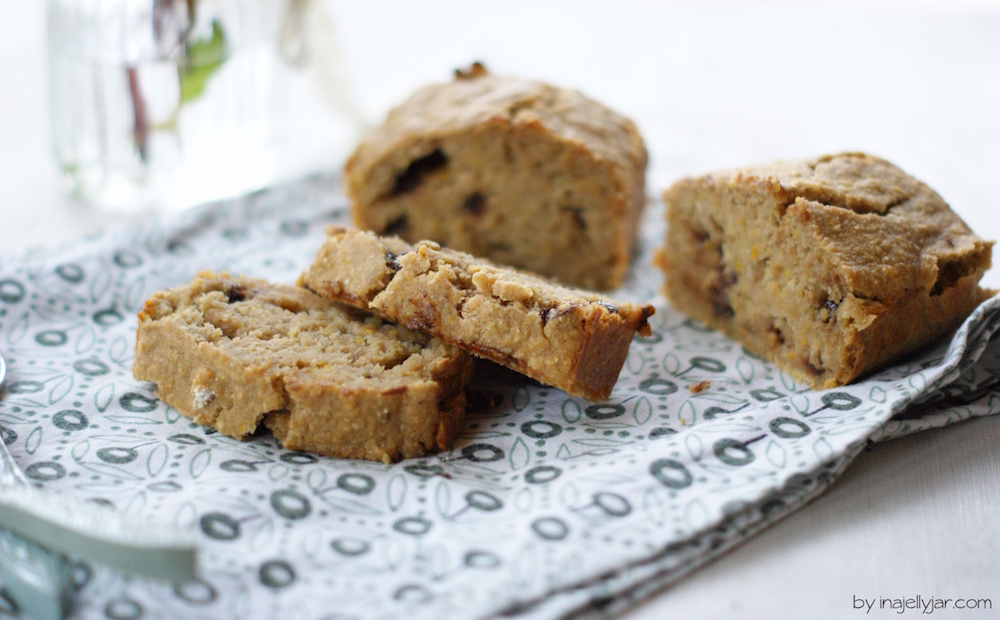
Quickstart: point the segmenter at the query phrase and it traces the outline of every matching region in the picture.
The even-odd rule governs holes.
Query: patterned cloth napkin
[[[670,308],[657,293],[662,277],[649,260],[662,235],[662,208],[653,202],[644,221],[642,246],[627,284],[613,296],[655,303],[651,337],[636,338],[610,400],[591,404],[484,362],[475,377],[466,427],[453,451],[392,465],[333,459],[285,450],[267,433],[239,442],[194,424],[153,397],[153,386],[131,377],[137,311],[152,292],[188,282],[200,269],[224,270],[291,283],[311,260],[327,224],[349,220],[337,177],[318,177],[190,211],[165,225],[110,233],[53,251],[0,256],[0,348],[8,362],[8,386],[0,398],[2,439],[29,479],[43,489],[114,506],[130,518],[193,527],[201,537],[200,580],[177,585],[146,581],[80,563],[75,572],[79,617],[292,618],[544,618],[606,615],[661,587],[790,513],[827,488],[866,444],[1000,411],[1000,342],[990,340],[1000,321],[999,299],[984,302],[952,339],[858,384],[834,390],[814,391]],[[11,605],[0,593],[0,610]]]

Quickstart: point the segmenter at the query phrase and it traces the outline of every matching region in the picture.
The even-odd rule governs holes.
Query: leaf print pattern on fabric
[[[608,401],[591,404],[488,363],[480,364],[470,394],[466,424],[453,451],[391,465],[334,459],[285,450],[267,433],[239,442],[197,425],[154,398],[154,387],[131,378],[137,310],[153,292],[188,282],[198,271],[211,268],[292,283],[312,258],[327,224],[347,222],[348,212],[336,177],[319,177],[191,211],[164,227],[132,229],[85,240],[51,253],[0,256],[0,345],[8,362],[8,383],[0,400],[2,438],[33,485],[115,507],[131,518],[175,524],[198,532],[202,547],[200,579],[179,585],[138,582],[96,566],[79,565],[79,617],[321,617],[335,609],[339,618],[556,617],[572,612],[602,617],[672,581],[790,513],[826,489],[867,443],[1000,412],[1000,344],[990,339],[1000,325],[1000,301],[983,304],[952,339],[854,385],[817,393],[743,350],[738,344],[674,311],[657,295],[661,276],[648,264],[663,232],[658,208],[648,209],[641,252],[619,297],[656,304],[651,335],[634,339],[618,384]]]

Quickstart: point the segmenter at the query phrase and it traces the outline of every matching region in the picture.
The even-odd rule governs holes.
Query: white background
[[[334,22],[343,96],[372,123],[419,84],[447,79],[454,68],[483,59],[494,72],[533,77],[579,89],[635,119],[651,153],[647,191],[656,195],[678,177],[719,168],[846,150],[865,150],[886,158],[935,188],[981,236],[997,239],[1000,220],[1000,3],[983,1],[802,3],[782,2],[663,2],[628,0],[466,2],[431,0],[412,2],[326,0]],[[996,416],[879,445],[859,458],[829,492],[802,510],[628,614],[629,619],[742,617],[801,618],[899,617],[893,610],[853,610],[853,598],[991,598],[993,611],[936,612],[931,618],[1000,618],[1000,419]],[[0,0],[0,252],[64,243],[87,232],[150,218],[107,214],[67,199],[50,151],[45,54],[44,3]],[[338,168],[351,144],[316,145],[324,136],[301,136],[317,156],[300,164],[300,171]],[[1000,273],[989,271],[984,283],[1000,289]]]

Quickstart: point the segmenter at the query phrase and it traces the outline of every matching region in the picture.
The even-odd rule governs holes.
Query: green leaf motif
[[[58,402],[68,394],[73,387],[74,383],[72,375],[67,375],[60,379],[51,390],[49,396],[49,404],[54,404]]]
[[[815,453],[820,460],[829,460],[834,454],[834,450],[831,444],[824,438],[821,438],[814,443],[813,448]]]
[[[148,296],[145,290],[145,277],[139,276],[127,286],[125,294],[125,308],[134,313],[140,311],[143,305],[145,298]]]
[[[270,480],[275,482],[280,480],[284,478],[289,473],[289,469],[286,465],[280,464],[276,464],[268,469],[268,476]]]
[[[388,504],[391,511],[395,512],[402,506],[406,497],[407,489],[407,483],[406,478],[398,474],[392,478],[387,486]]]
[[[211,448],[206,448],[202,450],[191,459],[189,466],[189,470],[192,478],[197,479],[206,471],[211,461]]]
[[[324,469],[317,468],[311,470],[306,479],[308,487],[314,492],[319,492],[325,488],[328,476]]]
[[[509,459],[511,467],[514,471],[522,468],[528,464],[531,458],[530,451],[523,439],[518,436],[510,452]]]
[[[443,481],[440,481],[436,488],[434,497],[435,501],[435,505],[440,516],[447,518],[450,514],[451,508],[451,490],[448,484]]]
[[[115,390],[115,386],[113,383],[109,383],[98,390],[94,397],[95,406],[100,413],[106,411],[114,397]]]
[[[71,455],[75,462],[81,462],[89,450],[90,444],[89,440],[83,440],[74,446],[71,450]]]
[[[122,365],[126,365],[133,352],[133,346],[130,340],[124,336],[120,336],[112,342],[108,352],[110,359],[115,362]]]
[[[641,425],[646,423],[652,416],[652,406],[650,402],[646,397],[641,397],[637,403],[633,412],[633,416],[637,424]]]
[[[130,425],[162,425],[160,421],[148,418],[138,415],[105,415],[104,419],[121,424]]]
[[[381,511],[370,506],[363,502],[348,498],[338,497],[332,493],[326,493],[318,496],[324,503],[335,510],[346,514],[363,515],[377,515],[382,514]]]
[[[147,459],[147,472],[152,477],[158,476],[163,470],[167,463],[169,452],[169,448],[164,444],[160,444],[151,451]]]
[[[181,417],[180,413],[172,407],[167,406],[165,410],[165,419],[168,424],[173,424],[177,422]]]
[[[629,372],[636,375],[641,374],[646,362],[646,361],[641,352],[634,348],[628,352],[625,365]]]
[[[34,455],[41,444],[42,440],[42,426],[36,426],[29,434],[25,442],[25,451],[30,455]]]
[[[179,67],[180,100],[181,104],[189,103],[203,94],[209,78],[219,70],[228,55],[228,47],[225,33],[218,21],[213,20],[211,37],[207,39],[197,40],[187,45],[185,63]]]
[[[779,375],[782,385],[789,391],[794,391],[798,388],[798,384],[795,379],[783,371],[779,371]]]
[[[740,397],[728,394],[720,394],[709,392],[705,392],[697,395],[697,400],[718,403],[727,407],[734,406],[739,406],[746,405],[747,401]]]
[[[794,394],[789,398],[789,402],[799,414],[805,414],[809,413],[811,406],[810,399],[806,396],[799,394]]]
[[[679,409],[676,417],[680,426],[688,427],[690,426],[694,426],[697,416],[697,412],[691,400],[690,399],[685,401]]]
[[[94,461],[96,462],[81,462],[80,465],[84,468],[96,474],[110,478],[112,480],[125,480],[133,482],[138,482],[142,480],[140,476],[124,467],[117,465]]]
[[[147,504],[147,497],[145,492],[141,492],[132,498],[125,507],[124,513],[126,516],[134,519],[139,517],[145,509]]]
[[[75,350],[78,355],[82,355],[90,351],[96,343],[97,337],[95,330],[91,327],[86,327],[81,334],[75,345]]]
[[[608,438],[585,438],[581,439],[574,439],[572,443],[579,445],[590,447],[605,447],[620,446],[628,443],[627,441]]]
[[[112,278],[110,270],[98,272],[91,284],[90,291],[90,301],[96,305],[101,299],[111,288],[112,282]]]
[[[779,469],[784,469],[787,461],[787,453],[784,447],[772,439],[768,444],[765,450],[765,454],[767,458],[773,466]]]
[[[559,499],[563,506],[571,510],[575,509],[578,505],[580,500],[580,493],[575,483],[571,482],[565,485],[559,492]]]
[[[569,399],[563,402],[561,410],[562,414],[564,420],[570,423],[576,423],[582,418],[583,414],[582,408],[580,406],[575,400]]]
[[[13,327],[9,330],[7,340],[8,344],[12,347],[22,340],[27,334],[29,330],[29,315],[26,311],[14,324]]]

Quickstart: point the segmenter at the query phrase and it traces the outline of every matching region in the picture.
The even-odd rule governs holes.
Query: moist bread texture
[[[770,361],[818,390],[842,385],[954,331],[975,307],[992,294],[977,286],[983,272],[990,267],[992,243],[978,238],[933,190],[883,159],[861,153],[846,153],[717,173],[681,180],[664,192],[668,233],[657,260],[665,273],[665,294],[674,307],[739,341],[749,351]]]
[[[157,397],[198,423],[210,426],[237,440],[255,432],[262,421],[287,448],[343,458],[358,458],[388,462],[449,448],[462,422],[465,405],[464,388],[472,373],[472,358],[463,351],[427,335],[383,322],[374,316],[341,307],[299,287],[205,272],[186,285],[152,295],[140,313],[133,373],[136,379],[157,383]]]
[[[389,113],[384,123],[366,136],[345,165],[345,188],[353,203],[354,224],[379,234],[399,236],[410,241],[433,240],[447,247],[554,278],[563,284],[604,291],[619,286],[627,270],[635,241],[637,223],[645,201],[644,187],[647,152],[633,122],[578,92],[534,81],[493,75],[477,64],[450,82],[425,86]]]
[[[299,283],[323,296],[375,312],[389,320],[438,337],[468,351],[574,395],[594,400],[605,400],[613,389],[635,332],[649,334],[647,320],[654,312],[652,306],[618,302],[602,295],[559,286],[552,282],[427,242],[411,245],[397,237],[380,237],[370,232],[331,227],[311,266],[303,274]]]

